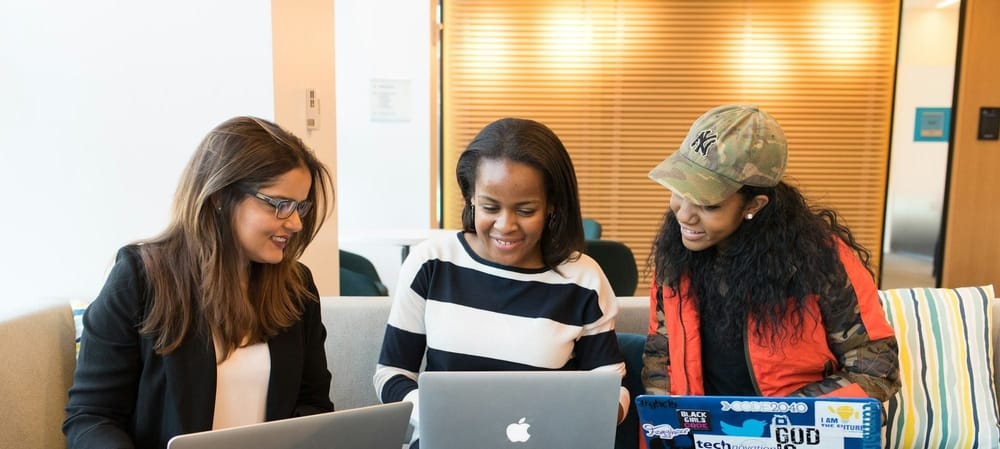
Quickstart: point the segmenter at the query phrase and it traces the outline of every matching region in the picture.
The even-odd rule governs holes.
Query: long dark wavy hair
[[[547,268],[554,269],[563,262],[577,258],[584,249],[584,237],[577,182],[572,161],[562,142],[552,130],[543,124],[533,120],[513,118],[502,118],[487,125],[477,134],[460,156],[456,169],[457,180],[464,199],[462,215],[463,231],[476,233],[474,213],[471,203],[474,194],[479,165],[482,160],[508,160],[532,166],[542,174],[545,185],[546,200],[553,212],[547,217],[540,243],[543,262]]]
[[[202,140],[183,173],[177,189],[170,223],[159,236],[137,243],[151,289],[151,306],[139,332],[155,339],[154,348],[160,354],[173,352],[191,332],[210,333],[223,349],[223,360],[237,347],[263,341],[295,323],[303,311],[302,297],[318,300],[308,287],[306,273],[297,260],[320,229],[332,204],[333,188],[328,170],[299,138],[271,122],[256,117],[236,117],[218,125]],[[247,193],[272,184],[279,176],[299,167],[307,168],[313,181],[307,199],[314,201],[314,211],[301,218],[303,228],[288,241],[283,259],[279,264],[251,263],[248,267],[240,263],[245,257],[235,234],[233,220],[235,208],[247,198]]]
[[[781,181],[776,187],[744,186],[739,192],[745,203],[758,195],[766,195],[770,201],[750,220],[743,220],[739,228],[728,238],[726,248],[720,249],[716,245],[702,251],[690,251],[682,245],[679,224],[673,212],[668,209],[650,255],[657,284],[679,291],[682,277],[690,277],[690,295],[680,295],[695,298],[703,320],[712,318],[714,327],[721,329],[726,340],[740,345],[748,316],[756,323],[755,334],[759,338],[770,334],[780,341],[786,339],[794,340],[803,324],[807,295],[821,294],[846,285],[846,273],[839,259],[836,238],[840,239],[855,251],[871,274],[869,251],[859,244],[847,226],[841,223],[835,210],[810,206],[799,190]]]

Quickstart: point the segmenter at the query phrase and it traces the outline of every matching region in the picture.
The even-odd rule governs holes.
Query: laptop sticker
[[[720,421],[722,432],[727,435],[738,436],[760,437],[764,435],[766,421],[754,419],[746,419],[739,425],[735,425],[728,423],[725,421]]]
[[[678,421],[684,428],[699,431],[709,432],[712,430],[710,412],[707,410],[680,409],[677,411]]]
[[[817,427],[824,429],[827,432],[839,431],[843,436],[850,437],[862,437],[867,427],[864,419],[865,415],[865,408],[863,404],[848,404],[833,402],[827,403],[817,402],[816,407],[816,417]]]
[[[642,425],[642,427],[647,437],[652,438],[657,438],[665,440],[671,440],[679,436],[690,434],[690,429],[684,428],[680,429],[676,429],[669,424],[654,425],[647,423]]]

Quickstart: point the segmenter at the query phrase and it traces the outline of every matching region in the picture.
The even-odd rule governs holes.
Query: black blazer
[[[63,430],[67,437],[69,448],[118,448],[163,449],[171,437],[180,434],[208,430],[212,428],[216,383],[216,358],[211,340],[202,334],[189,335],[177,350],[164,356],[154,353],[152,338],[137,333],[149,305],[145,275],[140,257],[133,246],[121,249],[107,281],[96,300],[89,306],[83,318],[84,327],[73,385],[70,390]],[[324,345],[326,332],[321,320],[320,304],[316,301],[305,300],[305,309],[301,320],[268,341],[271,364],[265,414],[268,421],[334,410],[329,395],[331,376],[327,368]],[[318,292],[305,265],[309,289],[318,296]]]

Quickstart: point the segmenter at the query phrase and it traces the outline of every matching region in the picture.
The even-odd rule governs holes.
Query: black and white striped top
[[[375,387],[382,402],[416,400],[417,376],[426,350],[426,371],[583,370],[600,369],[617,371],[624,377],[625,367],[613,330],[617,307],[611,286],[596,262],[587,255],[558,266],[558,272],[550,269],[521,269],[492,263],[476,255],[461,233],[415,245],[402,266],[374,379]]]

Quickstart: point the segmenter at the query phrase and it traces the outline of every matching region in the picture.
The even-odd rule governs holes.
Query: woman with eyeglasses
[[[165,448],[169,439],[178,434],[225,428],[334,410],[328,394],[331,380],[324,352],[325,329],[321,321],[319,295],[309,270],[297,261],[324,221],[333,193],[328,170],[298,138],[269,121],[251,117],[238,117],[220,124],[204,138],[183,173],[175,197],[171,221],[159,236],[121,248],[105,285],[85,314],[78,361],[63,428],[70,448]]]

